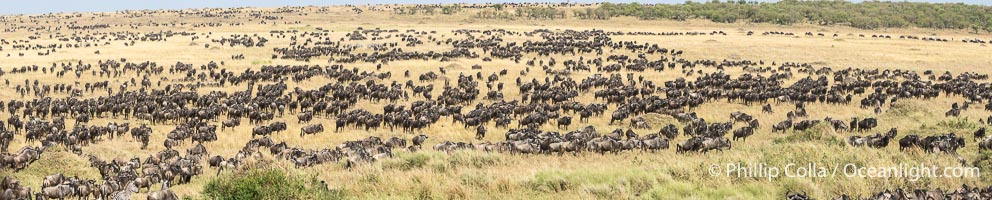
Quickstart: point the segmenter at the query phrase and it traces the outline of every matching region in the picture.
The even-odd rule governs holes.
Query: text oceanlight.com
[[[729,163],[725,164],[711,164],[708,170],[711,176],[720,176],[750,178],[765,178],[769,180],[782,177],[787,178],[833,178],[837,177],[858,178],[904,178],[911,181],[916,181],[922,178],[967,178],[980,177],[980,169],[976,167],[956,166],[941,166],[920,163],[914,164],[901,163],[897,165],[887,166],[865,166],[852,163],[823,164],[819,163],[790,163],[782,165],[771,165],[763,163]]]

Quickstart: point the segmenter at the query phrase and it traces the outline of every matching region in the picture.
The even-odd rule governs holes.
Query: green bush
[[[272,169],[256,169],[243,172],[237,172],[217,177],[209,181],[203,189],[203,195],[209,199],[232,199],[236,200],[247,199],[342,199],[344,195],[341,191],[335,191],[329,190],[317,179],[313,177],[307,178],[289,175],[284,171]]]
[[[938,122],[936,126],[944,127],[948,129],[955,130],[970,129],[974,129],[977,127],[977,123],[971,122],[965,119],[961,119],[959,118],[957,119],[951,119],[943,121]]]

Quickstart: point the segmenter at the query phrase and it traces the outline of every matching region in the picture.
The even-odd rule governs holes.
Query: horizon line
[[[415,2],[405,3],[376,3],[354,4],[335,2],[304,1],[310,4],[302,5],[269,5],[264,2],[244,2],[247,3],[259,3],[254,5],[249,5],[233,4],[237,6],[198,6],[194,5],[189,7],[167,7],[175,5],[160,6],[163,8],[107,8],[111,10],[72,10],[41,12],[30,12],[10,13],[0,9],[0,17],[17,16],[37,16],[67,14],[94,13],[108,13],[128,11],[167,11],[190,10],[213,9],[233,9],[248,8],[267,9],[291,7],[327,7],[350,6],[368,6],[391,5],[453,5],[466,4],[470,5],[487,4],[570,4],[579,5],[584,4],[593,5],[607,3],[635,3],[646,5],[669,4],[669,5],[684,4],[688,2],[707,3],[711,1],[705,0],[658,0],[657,2],[647,3],[639,2],[636,0],[600,0],[596,1],[576,0],[557,1],[551,0],[541,0],[510,2],[501,1],[473,2],[443,2],[447,0],[439,0],[441,3],[419,3]],[[899,0],[893,1],[885,0],[881,1],[867,0],[859,0],[855,1],[843,0],[842,1],[856,4],[870,2],[909,3],[942,4],[959,4],[981,6],[992,6],[992,1],[982,1],[974,2],[958,0]],[[747,0],[747,2],[762,3],[776,3],[782,1],[772,0]],[[284,3],[301,3],[297,1],[288,1]],[[721,0],[721,2],[730,2],[727,0]]]

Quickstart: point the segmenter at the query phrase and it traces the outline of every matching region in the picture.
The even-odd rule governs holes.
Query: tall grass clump
[[[829,124],[825,123],[821,123],[802,131],[796,131],[792,133],[786,133],[790,135],[783,137],[773,139],[773,143],[780,144],[803,142],[818,141],[830,145],[842,146],[845,144],[843,139],[837,137],[836,135],[824,133],[824,130],[827,130],[831,128]]]
[[[398,169],[403,171],[407,171],[415,169],[423,168],[431,159],[430,155],[423,153],[396,153],[396,159],[389,159],[381,161],[383,169]]]

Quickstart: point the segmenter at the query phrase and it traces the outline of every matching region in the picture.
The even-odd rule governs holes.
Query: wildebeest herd
[[[89,167],[100,171],[97,180],[61,173],[38,177],[42,187],[29,187],[11,176],[2,177],[0,199],[131,198],[132,194],[143,193],[150,199],[179,199],[168,187],[186,184],[206,173],[220,174],[259,160],[283,160],[301,169],[323,164],[340,164],[346,169],[393,157],[395,152],[440,151],[478,151],[509,155],[528,154],[563,156],[609,155],[635,151],[647,154],[670,150],[686,157],[720,153],[761,141],[747,140],[754,135],[783,136],[813,131],[843,134],[846,148],[887,148],[889,143],[898,143],[898,151],[919,151],[954,157],[969,166],[968,158],[957,153],[961,148],[992,149],[992,138],[984,134],[992,116],[980,120],[971,145],[963,132],[910,132],[888,125],[881,115],[898,107],[897,102],[949,98],[955,101],[942,116],[957,119],[974,104],[992,112],[992,88],[987,74],[862,68],[838,68],[805,63],[739,59],[690,59],[687,52],[660,44],[617,39],[628,36],[698,35],[694,33],[585,30],[553,30],[459,29],[448,31],[357,27],[342,34],[326,30],[277,30],[248,34],[223,35],[206,31],[127,33],[98,31],[113,26],[150,26],[140,23],[125,25],[71,26],[72,30],[87,30],[84,36],[57,35],[48,37],[78,45],[26,46],[35,39],[12,39],[16,50],[58,52],[64,49],[172,41],[203,42],[205,48],[234,48],[263,54],[240,54],[199,63],[192,61],[160,62],[119,58],[90,61],[61,61],[0,68],[9,95],[0,100],[0,112],[7,112],[5,123],[0,120],[0,172],[16,175],[55,151],[69,152],[89,161]],[[941,198],[992,199],[992,188],[965,187],[954,190],[888,190],[875,195],[870,199]],[[86,151],[111,141],[138,143],[145,156],[113,157]],[[807,110],[808,105],[846,106],[871,113],[847,119],[848,115],[819,118],[819,110]],[[296,144],[282,140],[297,135],[300,139],[357,135],[356,139],[333,144]],[[761,111],[721,110],[718,117],[705,117],[697,111],[719,103],[758,107]],[[225,65],[225,61],[261,59],[312,63],[306,64],[257,64],[249,67]],[[207,147],[231,136],[246,142],[235,153]],[[472,62],[471,68],[449,65],[408,67],[412,62]],[[465,140],[440,137],[435,130],[440,127],[456,127]],[[294,23],[271,15],[260,23]],[[209,22],[192,27],[216,27],[241,25]],[[218,12],[201,10],[187,15],[213,16]],[[22,27],[4,27],[10,32],[36,31]],[[367,133],[385,130],[393,134],[383,137]],[[806,194],[794,193],[786,197],[804,200]],[[64,79],[70,82],[49,83],[50,79]],[[708,35],[727,35],[721,30]]]

